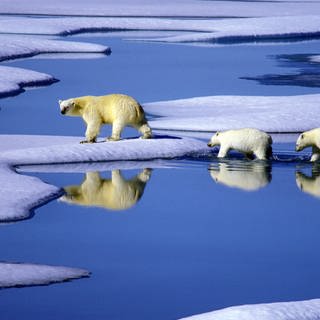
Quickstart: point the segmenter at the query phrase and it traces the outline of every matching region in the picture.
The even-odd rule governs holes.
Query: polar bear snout
[[[210,142],[208,142],[207,145],[209,147],[213,147],[214,145]]]

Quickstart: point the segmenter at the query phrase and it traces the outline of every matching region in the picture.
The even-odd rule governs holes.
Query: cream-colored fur
[[[126,126],[130,126],[135,128],[142,133],[142,138],[151,138],[152,132],[147,122],[144,111],[141,106],[136,100],[129,96],[121,94],[109,94],[111,95],[99,96],[86,96],[64,100],[59,100],[60,109],[62,114],[70,116],[77,116],[82,117],[87,125],[87,129],[85,134],[86,140],[82,141],[82,143],[91,143],[96,142],[97,137],[99,134],[101,126],[105,124],[112,124],[112,136],[106,139],[116,141],[120,139],[122,130]]]
[[[266,160],[271,156],[272,152],[272,140],[271,136],[266,133],[256,129],[250,128],[243,128],[245,129],[231,130],[221,132],[217,132],[212,137],[208,144],[209,148],[220,144],[220,149],[218,155],[219,159],[220,158],[226,157],[230,150],[235,150],[243,153],[246,157],[250,158],[254,155],[257,159]]]
[[[270,167],[265,165],[260,162],[247,162],[243,163],[234,164],[224,163],[219,163],[218,167],[214,166],[210,167],[209,171],[212,178],[215,182],[221,184],[225,185],[229,187],[241,189],[247,191],[254,191],[266,186],[271,180]]]
[[[123,210],[132,207],[140,199],[143,194],[145,186],[151,175],[151,169],[145,169],[137,175],[129,180],[125,180],[122,176],[119,170],[112,171],[111,179],[103,179],[98,172],[90,172],[86,173],[84,181],[79,185],[74,185],[65,187],[64,190],[66,194],[60,198],[61,201],[84,206],[90,206],[101,207],[114,210]]]
[[[297,171],[296,174],[296,183],[300,190],[311,195],[316,197],[320,197],[320,177],[319,173],[315,174],[314,174],[310,177],[299,171]]]
[[[308,147],[312,147],[312,156],[310,160],[310,161],[315,162],[320,160],[320,128],[316,128],[302,133],[298,138],[296,144],[296,151],[300,151]]]

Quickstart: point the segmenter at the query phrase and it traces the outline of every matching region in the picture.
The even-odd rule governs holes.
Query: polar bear
[[[229,130],[222,132],[217,132],[212,137],[208,144],[209,148],[220,144],[220,149],[218,155],[219,158],[227,157],[226,156],[229,150],[236,150],[244,154],[248,158],[252,159],[253,155],[255,155],[257,159],[265,160],[272,156],[272,140],[271,136],[266,133],[256,129],[250,128],[243,128],[245,129]]]
[[[312,147],[312,156],[310,160],[311,162],[315,162],[319,160],[320,158],[320,128],[316,128],[302,133],[299,136],[296,143],[296,151],[300,151],[307,147]]]
[[[113,170],[111,174],[111,179],[106,179],[102,178],[99,172],[87,172],[84,181],[79,185],[75,185],[64,187],[65,194],[60,199],[61,201],[73,204],[76,204],[84,206],[91,206],[100,207],[113,210],[124,210],[131,207],[140,199],[143,194],[145,186],[151,175],[151,169],[144,169],[136,176],[128,180],[124,179],[121,174],[120,170]]]
[[[308,176],[303,173],[299,171],[296,172],[296,183],[300,190],[313,196],[320,198],[320,179],[319,168],[316,169],[318,170],[313,170],[312,172],[312,176]]]
[[[115,141],[120,140],[120,136],[122,131],[125,126],[130,126],[135,128],[142,133],[142,138],[148,139],[152,137],[152,132],[147,122],[144,111],[139,103],[132,97],[122,94],[109,94],[111,95],[99,96],[85,96],[63,100],[59,100],[61,114],[71,116],[78,116],[82,117],[87,125],[85,136],[87,138],[80,143],[92,143],[96,142],[97,137],[103,124],[112,124],[112,136],[106,139],[107,140]]]
[[[218,166],[213,165],[209,168],[209,172],[213,180],[217,183],[225,185],[232,188],[237,188],[246,191],[255,191],[269,184],[272,178],[271,173],[271,167],[260,162],[245,162],[239,160],[238,162],[228,163],[219,163]]]

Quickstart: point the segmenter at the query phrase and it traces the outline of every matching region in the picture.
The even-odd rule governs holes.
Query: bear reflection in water
[[[113,210],[124,210],[129,208],[136,204],[143,194],[145,186],[151,175],[151,169],[144,169],[134,177],[127,180],[122,176],[120,170],[113,170],[111,174],[111,179],[106,179],[102,178],[99,172],[86,172],[84,181],[79,185],[72,185],[64,188],[65,194],[59,199],[62,201],[73,204],[88,206],[100,207]]]
[[[296,183],[300,190],[313,196],[320,198],[320,165],[318,164],[314,164],[312,168],[312,172],[311,176],[309,176],[298,170],[296,173]]]
[[[236,161],[230,162],[220,162],[216,164],[212,164],[209,168],[209,171],[212,178],[216,183],[220,183],[230,187],[235,188],[241,189],[247,191],[254,191],[266,186],[271,180],[271,166],[267,163],[258,162]]]

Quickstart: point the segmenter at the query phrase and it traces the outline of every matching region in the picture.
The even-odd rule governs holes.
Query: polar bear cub
[[[320,158],[320,128],[316,128],[302,133],[298,138],[296,144],[296,151],[300,151],[306,148],[307,147],[312,147],[312,156],[310,160],[310,161],[315,162],[319,160]]]
[[[77,116],[82,117],[87,125],[85,136],[86,139],[80,143],[95,143],[99,134],[101,126],[105,124],[112,124],[112,136],[106,139],[115,141],[120,140],[121,132],[125,126],[130,126],[135,128],[142,133],[142,138],[148,139],[152,137],[152,132],[147,122],[144,111],[139,103],[133,98],[129,96],[121,94],[109,94],[111,95],[97,96],[85,96],[63,100],[59,100],[61,114],[71,116]]]
[[[271,136],[264,132],[256,129],[250,128],[243,128],[245,129],[229,130],[221,132],[217,132],[212,137],[208,144],[209,147],[220,145],[220,149],[218,155],[219,158],[223,158],[228,154],[229,150],[235,150],[243,153],[246,157],[251,158],[254,156],[258,159],[265,160],[272,156],[272,140]]]

